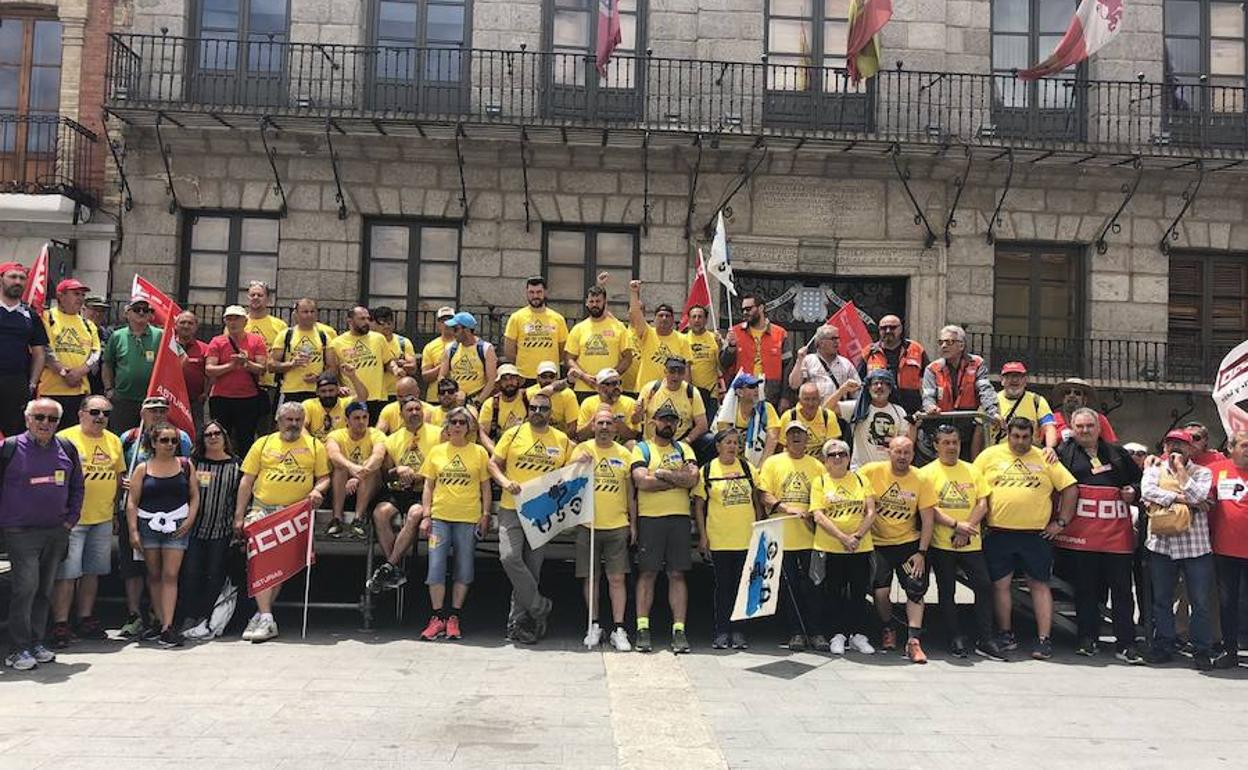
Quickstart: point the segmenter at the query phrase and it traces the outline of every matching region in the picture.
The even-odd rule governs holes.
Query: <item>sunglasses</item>
[[[178,437],[163,436],[156,439],[156,443],[160,445],[174,445],[178,443]]]
[[[468,421],[464,419],[450,419],[447,424],[451,426],[468,426]]]
[[[1083,394],[1083,390],[1073,388],[1062,391],[1063,396],[1071,395],[1082,396]]]
[[[941,339],[943,340],[938,340],[938,344],[942,346],[959,344],[962,340],[952,339]]]
[[[211,430],[203,432],[203,437],[206,439],[220,438],[224,436],[223,432],[219,430]]]
[[[599,383],[601,386],[610,388],[614,387],[618,387],[621,385],[621,381],[617,380],[610,381],[606,381]]]
[[[154,311],[149,307],[139,307],[137,308],[131,308],[131,311],[140,314],[150,314]]]
[[[93,417],[107,417],[111,415],[111,410],[102,409],[96,408],[86,410],[88,414]]]
[[[1148,452],[1139,450],[1129,451],[1129,454],[1134,457],[1142,457],[1147,456]]]
[[[40,423],[48,422],[55,423],[59,422],[59,417],[53,414],[35,413],[28,416],[34,421]]]
[[[826,457],[831,458],[846,458],[849,456],[847,452],[843,451],[836,451],[827,453]]]
[[[529,405],[529,411],[533,412],[542,413],[546,413],[551,411],[551,405]]]

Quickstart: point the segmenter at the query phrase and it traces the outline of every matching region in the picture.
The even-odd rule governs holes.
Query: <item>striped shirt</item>
[[[231,534],[238,488],[241,477],[239,459],[232,457],[226,460],[211,460],[203,457],[196,460],[197,480],[200,485],[200,505],[194,528],[194,537],[203,540],[224,538]]]

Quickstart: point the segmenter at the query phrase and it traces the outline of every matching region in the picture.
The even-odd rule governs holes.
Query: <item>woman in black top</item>
[[[233,538],[232,520],[241,473],[239,460],[234,453],[230,438],[220,422],[214,420],[205,425],[197,438],[192,457],[196,467],[196,480],[201,497],[200,511],[192,532],[182,572],[177,616],[185,629],[186,639],[205,640],[214,637],[208,621],[225,578],[227,560]]]

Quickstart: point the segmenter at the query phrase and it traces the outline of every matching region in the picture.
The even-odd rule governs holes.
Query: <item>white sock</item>
[[[273,615],[270,613],[260,613],[260,619],[264,621],[273,621]]]

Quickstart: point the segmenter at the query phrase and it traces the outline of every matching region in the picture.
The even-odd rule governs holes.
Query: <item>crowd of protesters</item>
[[[1248,565],[1248,432],[1228,437],[1229,457],[1209,448],[1209,431],[1197,422],[1167,432],[1155,454],[1136,442],[1120,445],[1089,384],[1074,378],[1056,385],[1051,400],[1029,388],[1026,363],[1013,360],[1000,367],[1000,392],[959,326],[941,328],[935,357],[905,334],[898,315],[878,319],[879,336],[856,364],[840,353],[840,329],[826,324],[804,345],[767,317],[766,297],[740,296],[741,323],[716,332],[707,308],[693,307],[682,332],[674,307],[659,303],[647,318],[640,280],[629,283],[627,319],[612,315],[605,276],[586,293],[586,318],[572,327],[547,303],[543,278],[526,281],[526,305],[510,315],[500,349],[477,335],[477,318],[448,306],[437,310],[438,335],[420,349],[400,333],[389,307],[354,307],[341,333],[320,322],[315,301],[298,300],[289,326],[270,312],[271,290],[259,282],[248,287],[248,305],[225,308],[221,333],[203,344],[195,314],[184,311],[173,324],[194,420],[195,438],[169,423],[169,402],[147,394],[163,332],[153,325],[151,301],[135,296],[115,329],[105,326],[106,302],[72,277],[56,285],[56,306],[39,315],[21,302],[26,270],[12,262],[0,266],[0,475],[0,527],[13,569],[7,666],[23,671],[54,660],[56,648],[109,635],[96,610],[99,578],[117,569],[125,584],[126,616],[114,635],[173,648],[222,633],[209,617],[244,526],[303,499],[331,514],[319,537],[375,539],[384,559],[365,586],[373,593],[402,586],[427,541],[423,570],[431,609],[421,640],[461,639],[479,538],[497,530],[499,557],[512,588],[509,612],[499,623],[509,641],[534,645],[544,637],[555,605],[541,579],[545,548],[531,548],[522,531],[515,500],[525,482],[571,463],[593,466],[595,520],[575,534],[576,572],[592,619],[584,643],[647,652],[656,644],[650,620],[661,572],[665,577],[672,652],[689,652],[687,575],[697,553],[714,568],[712,648],[745,649],[751,625],[730,619],[754,521],[785,516],[780,598],[788,649],[873,654],[878,646],[924,664],[925,601],[932,577],[952,656],[1051,658],[1054,572],[1074,587],[1079,655],[1101,655],[1102,607],[1108,597],[1113,631],[1106,653],[1127,664],[1162,663],[1186,653],[1199,670],[1237,666],[1239,589]],[[242,639],[260,643],[279,635],[272,609],[279,589],[261,590]],[[1024,643],[1014,631],[1011,595],[1020,576],[1031,598],[1038,636]],[[973,627],[963,629],[953,594],[960,575],[974,596]],[[901,623],[894,618],[894,590],[905,596]],[[604,580],[610,608],[596,606]]]

